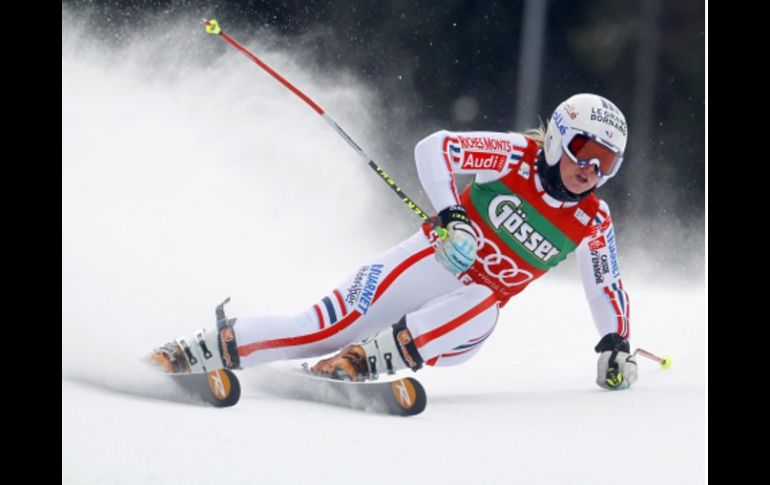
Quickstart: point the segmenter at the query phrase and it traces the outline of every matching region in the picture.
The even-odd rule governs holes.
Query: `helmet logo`
[[[592,108],[591,111],[590,120],[613,128],[625,136],[627,132],[627,129],[625,119],[618,115],[614,111],[600,108]]]
[[[575,120],[579,115],[574,106],[568,103],[565,103],[564,108],[565,111],[570,118],[570,119]]]
[[[620,114],[619,110],[614,104],[610,102],[606,99],[602,97],[599,97],[601,103],[603,108],[606,110],[610,111],[615,114]]]
[[[556,127],[561,135],[563,136],[566,132],[568,128],[564,123],[564,119],[562,115],[557,110],[552,114],[552,119]]]

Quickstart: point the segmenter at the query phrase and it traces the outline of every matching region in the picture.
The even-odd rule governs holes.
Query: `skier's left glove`
[[[446,230],[446,236],[439,240],[435,248],[435,257],[447,270],[454,274],[461,273],[469,269],[475,260],[477,248],[476,236],[466,212],[461,205],[449,206],[440,212],[437,217],[440,226]]]
[[[629,342],[616,333],[611,333],[604,336],[596,346],[595,351],[599,353],[597,369],[597,384],[604,389],[613,390],[619,390],[626,389],[637,380],[637,365],[630,353]]]

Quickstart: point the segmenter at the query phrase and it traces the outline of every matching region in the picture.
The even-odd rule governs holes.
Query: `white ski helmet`
[[[622,163],[627,141],[627,127],[624,115],[612,102],[598,95],[582,93],[575,95],[564,101],[556,108],[550,118],[545,136],[544,147],[545,160],[548,166],[554,167],[565,153],[579,166],[595,165],[600,176],[597,187],[602,185],[617,173]]]

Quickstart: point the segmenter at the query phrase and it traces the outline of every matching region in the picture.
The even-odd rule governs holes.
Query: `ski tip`
[[[427,402],[427,395],[422,385],[414,378],[409,377],[407,378],[399,379],[391,382],[391,390],[394,396],[395,401],[400,408],[400,414],[404,416],[411,416],[419,414],[426,408]]]
[[[211,392],[208,400],[210,404],[216,407],[227,407],[235,405],[239,401],[241,393],[241,388],[238,378],[229,370],[223,369],[208,372],[206,376],[209,388]]]
[[[206,32],[210,34],[217,35],[221,33],[221,29],[216,19],[210,19],[208,20],[204,20],[204,24]]]
[[[166,374],[180,388],[188,395],[202,402],[218,408],[233,406],[238,403],[241,395],[241,387],[238,378],[230,370],[224,369],[220,369],[204,373]]]

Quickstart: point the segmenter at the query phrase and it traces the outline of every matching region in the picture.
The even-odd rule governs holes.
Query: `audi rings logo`
[[[503,254],[497,244],[493,241],[484,237],[484,233],[475,221],[471,221],[475,233],[477,237],[477,250],[476,261],[483,266],[485,272],[502,283],[507,287],[513,287],[527,284],[534,278],[531,272],[521,269],[513,259]]]

